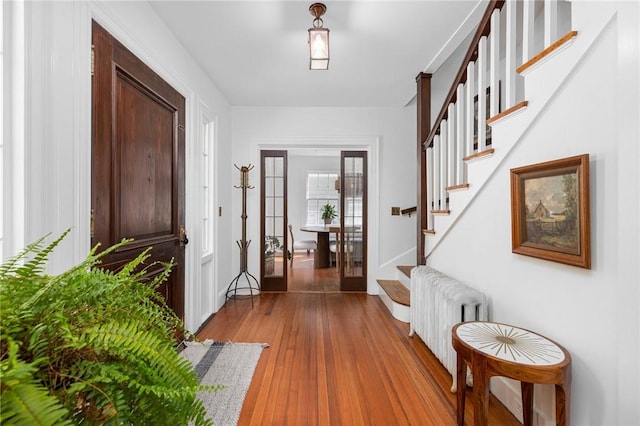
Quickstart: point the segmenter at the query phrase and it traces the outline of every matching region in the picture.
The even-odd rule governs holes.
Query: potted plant
[[[321,207],[321,217],[324,221],[324,225],[330,224],[333,222],[332,221],[337,215],[336,211],[334,206],[330,204],[326,204]]]
[[[271,235],[267,235],[265,238],[264,253],[265,271],[265,275],[272,275],[274,271],[275,263],[275,255],[278,250],[282,250],[283,246],[279,241],[278,237]]]
[[[44,273],[48,256],[69,231],[48,245],[42,245],[45,237],[29,245],[19,254],[0,267],[0,376],[2,384],[0,395],[0,419],[8,424],[208,424],[205,409],[196,395],[196,391],[220,389],[218,386],[201,386],[189,361],[176,351],[176,330],[186,333],[180,321],[164,302],[157,288],[168,276],[173,265],[167,263],[163,272],[150,279],[144,277],[155,266],[144,263],[150,255],[148,250],[114,273],[97,267],[104,255],[122,247],[126,240],[97,254],[97,246],[82,263],[58,275]]]

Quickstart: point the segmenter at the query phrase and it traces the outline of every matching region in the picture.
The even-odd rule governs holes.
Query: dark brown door
[[[185,99],[175,90],[94,21],[92,29],[95,60],[95,69],[92,84],[93,110],[92,139],[92,245],[99,243],[105,248],[125,238],[134,239],[104,261],[106,267],[115,269],[147,248],[152,246],[150,262],[157,261],[167,262],[173,259],[176,265],[170,277],[159,290],[168,304],[180,318],[184,319],[184,246],[186,239],[184,228],[184,191]],[[162,265],[149,270],[151,276],[163,271]]]
[[[261,239],[263,243],[261,253],[261,278],[260,283],[262,291],[287,291],[287,243],[287,151],[265,150],[261,152]]]
[[[340,287],[342,291],[367,291],[367,285],[367,160],[367,153],[363,151],[341,151],[341,203],[339,249],[340,263]]]

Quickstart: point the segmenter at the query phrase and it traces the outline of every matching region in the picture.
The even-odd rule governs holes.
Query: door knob
[[[187,245],[189,241],[186,234],[186,230],[185,230],[184,226],[181,226],[179,232],[179,242],[181,247],[183,247]]]

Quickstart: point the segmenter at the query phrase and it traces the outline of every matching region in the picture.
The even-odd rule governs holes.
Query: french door
[[[340,263],[340,290],[345,291],[367,291],[367,279],[366,275],[367,263],[367,153],[363,151],[341,151],[341,157],[340,228],[339,248]]]
[[[261,152],[261,243],[262,241],[260,282],[262,291],[287,291],[287,253],[288,241],[286,231],[287,227],[287,151],[267,150]]]
[[[340,290],[345,291],[367,291],[367,151],[342,151],[340,158],[340,223],[337,241],[336,259],[339,270],[335,277],[340,280]],[[261,198],[260,240],[262,244],[260,252],[260,283],[262,291],[287,291],[288,260],[288,239],[287,150],[262,150],[261,155]]]

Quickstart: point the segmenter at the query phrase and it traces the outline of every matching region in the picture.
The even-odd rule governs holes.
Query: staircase
[[[430,121],[430,90],[424,90],[418,78],[418,134],[421,156],[421,196],[419,212],[424,244],[419,251],[423,258],[427,258],[478,194],[482,188],[560,87],[598,34],[577,37],[577,32],[568,30],[571,24],[571,4],[566,1],[491,0],[433,126],[424,125]],[[408,323],[410,306],[401,301],[408,298],[410,267],[398,267],[398,280],[378,280],[380,295],[394,317]],[[551,64],[554,56],[569,47],[564,54],[576,55],[575,61],[561,61],[560,66]]]
[[[541,2],[519,1],[491,1],[435,123],[422,144],[424,184],[421,216],[424,237],[423,256],[427,258],[478,194],[500,164],[507,156],[557,93],[606,25],[606,20],[597,28],[590,27],[579,35],[577,31],[568,30],[572,21],[571,2],[551,0]],[[563,60],[553,60],[561,53]],[[419,98],[418,103],[431,101]],[[503,43],[505,50],[497,51]]]

